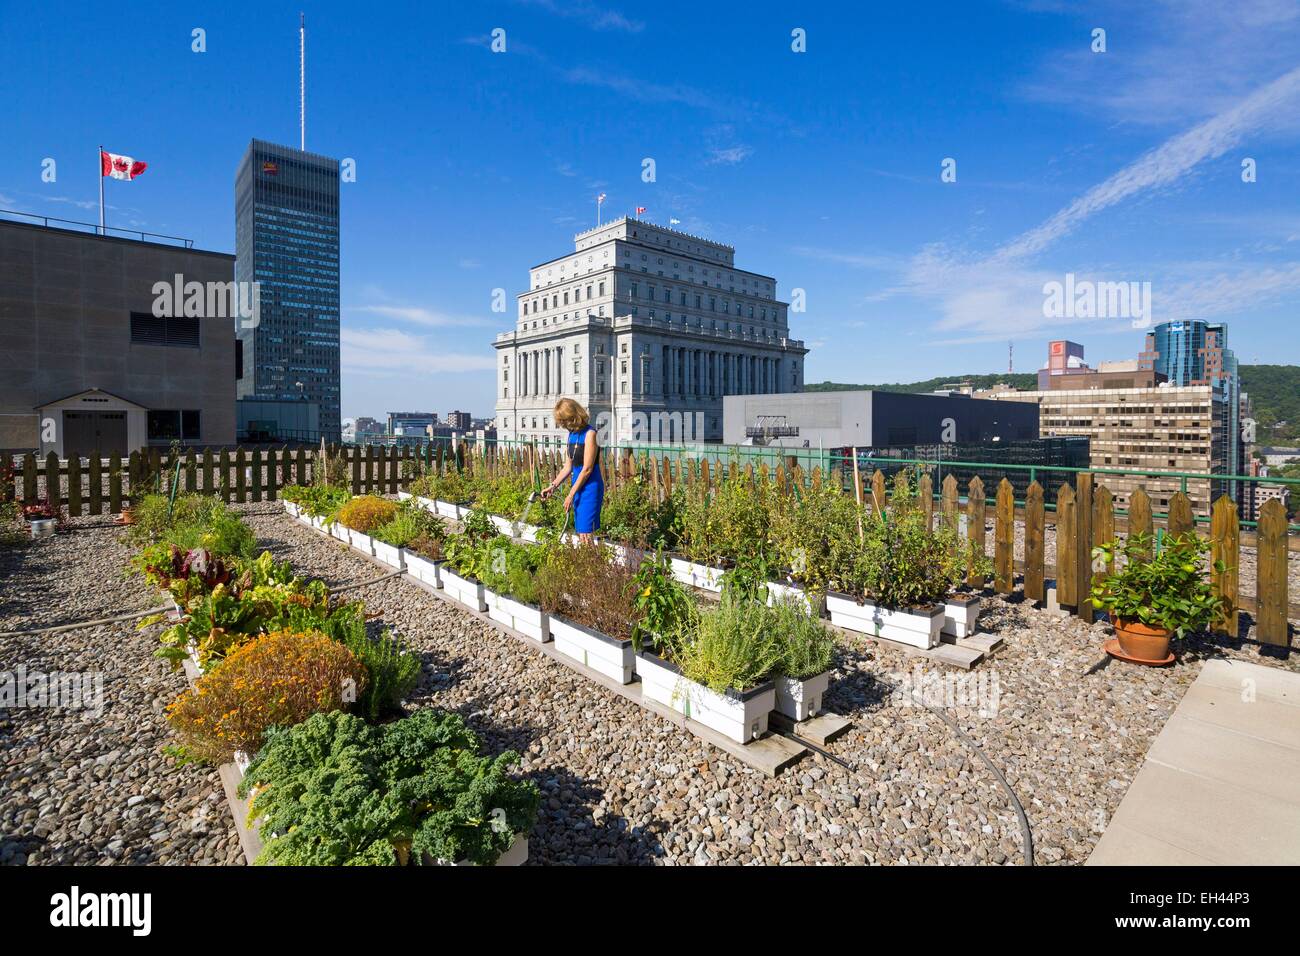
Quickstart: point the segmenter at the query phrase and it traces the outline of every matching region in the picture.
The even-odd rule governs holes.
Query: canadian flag
[[[639,216],[647,211],[647,207],[639,206],[636,209],[636,214]]]
[[[130,180],[140,175],[146,170],[147,166],[145,162],[137,161],[128,156],[114,154],[101,150],[101,175],[120,180]]]

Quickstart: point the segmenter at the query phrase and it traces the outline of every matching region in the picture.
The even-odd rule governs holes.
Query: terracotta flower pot
[[[1112,621],[1121,650],[1129,657],[1140,660],[1156,662],[1163,662],[1169,659],[1171,635],[1169,630],[1150,627],[1138,621],[1130,621],[1116,617]]]

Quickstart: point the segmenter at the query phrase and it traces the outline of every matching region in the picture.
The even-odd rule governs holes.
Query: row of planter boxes
[[[811,593],[794,584],[772,581],[768,583],[769,604],[781,600],[794,601],[815,617],[829,616],[832,623],[850,630],[922,648],[936,647],[944,634],[959,639],[974,634],[979,610],[979,598],[973,595],[948,597],[939,608],[937,628],[935,608],[892,609],[833,592],[827,595]],[[670,559],[673,576],[683,584],[716,593],[721,591],[724,569],[695,562],[673,554]],[[494,515],[489,516],[500,532],[535,542],[539,528]],[[466,506],[418,497],[420,504],[446,517],[461,517],[470,510]],[[640,555],[640,550],[615,542],[606,542],[612,549],[616,560],[624,564]],[[409,493],[399,492],[399,498],[411,497]]]
[[[819,712],[829,681],[829,671],[805,681],[777,678],[741,692],[719,693],[683,677],[674,665],[648,651],[635,654],[631,639],[618,639],[488,589],[481,581],[457,574],[440,561],[430,561],[403,549],[385,545],[362,533],[299,515],[299,520],[395,568],[402,567],[472,611],[487,612],[491,619],[543,643],[553,640],[555,651],[619,683],[628,684],[639,677],[644,698],[676,711],[742,744],[762,736],[768,729],[769,714],[775,709],[796,721],[808,720]],[[291,514],[297,513],[286,503]]]

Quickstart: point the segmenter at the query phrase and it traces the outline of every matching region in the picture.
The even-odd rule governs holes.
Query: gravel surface
[[[10,707],[0,712],[0,864],[86,864],[103,863],[218,864],[242,861],[242,854],[217,771],[177,765],[161,751],[170,740],[162,710],[186,685],[185,677],[152,656],[158,628],[142,632],[128,622],[82,630],[0,639],[0,680],[24,666],[31,673],[74,672],[89,677],[86,707]],[[0,633],[148,610],[159,603],[138,578],[126,579],[123,569],[132,552],[123,529],[110,526],[103,517],[72,520],[73,532],[23,548],[0,550]],[[102,682],[102,710],[95,716],[94,682]]]
[[[1199,653],[1222,653],[1297,670],[1297,663],[1269,660],[1250,647],[1195,648],[1174,668],[1152,669],[1112,663],[1092,675],[1107,628],[990,598],[980,627],[1004,637],[1005,649],[967,674],[864,639],[845,638],[825,705],[855,721],[852,730],[829,746],[853,771],[813,754],[773,780],[400,577],[355,592],[424,657],[425,670],[410,706],[438,706],[461,712],[493,752],[512,747],[523,755],[522,773],[539,783],[544,799],[530,845],[531,863],[1022,863],[1021,835],[1011,802],[987,770],[934,715],[893,693],[892,685],[939,679],[983,690],[978,699],[957,698],[947,710],[1005,773],[1030,817],[1037,863],[1083,863],[1120,802],[1152,741],[1199,670]],[[22,853],[34,848],[43,806],[52,829],[36,860],[111,859],[103,849],[78,842],[84,802],[96,808],[87,829],[98,838],[102,820],[117,819],[126,835],[123,862],[241,860],[215,773],[173,767],[158,751],[166,739],[158,711],[184,684],[151,658],[153,631],[138,635],[128,626],[47,638],[41,648],[53,667],[88,659],[127,678],[117,684],[144,688],[105,712],[133,729],[134,743],[122,743],[123,732],[46,712],[18,714],[3,725],[6,753],[4,827]],[[245,509],[258,538],[281,558],[334,584],[381,575],[384,570],[264,504]],[[60,585],[58,571],[105,539],[115,543],[112,557],[99,558],[94,610],[148,606],[138,582],[122,582],[120,531],[68,536],[40,545],[41,558],[25,558],[46,580],[25,573],[18,600]],[[94,796],[94,784],[65,783],[56,800],[37,792],[48,783],[41,743],[59,739],[70,754],[63,772],[114,748],[131,747],[130,758],[108,764],[107,797]],[[168,795],[153,811],[167,826],[142,823],[127,831],[125,801],[134,793]],[[214,806],[206,834],[187,831],[195,807]],[[0,604],[0,627],[31,613]],[[82,615],[69,608],[42,617],[65,621]],[[11,641],[0,646],[12,658]]]

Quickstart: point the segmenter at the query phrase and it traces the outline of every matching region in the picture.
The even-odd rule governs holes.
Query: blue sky
[[[110,224],[193,238],[200,247],[233,251],[233,173],[250,137],[297,142],[297,11],[308,13],[308,149],[356,161],[357,182],[342,184],[343,411],[346,417],[409,407],[490,412],[494,388],[490,339],[513,323],[513,295],[526,286],[528,266],[571,250],[573,234],[594,224],[594,195],[607,192],[606,217],[646,205],[646,218],[735,245],[739,266],[777,276],[780,297],[804,288],[808,311],[791,315],[792,334],[811,345],[806,380],[881,382],[1004,370],[1011,339],[1018,372],[1039,367],[1051,337],[1081,340],[1091,361],[1134,357],[1142,341],[1129,319],[1044,319],[1043,284],[1073,273],[1081,280],[1151,282],[1154,320],[1194,316],[1230,322],[1230,341],[1244,362],[1297,363],[1296,303],[1300,292],[1300,4],[1290,0],[1068,3],[1045,0],[892,4],[501,2],[403,4],[304,3],[28,4],[0,0],[1,207],[82,220],[97,217],[96,144],[150,163],[142,180],[106,185]],[[511,313],[491,312],[493,289],[506,289]],[[41,182],[44,158],[57,160],[57,181]],[[206,30],[206,53],[191,51],[193,28]],[[956,183],[940,181],[944,159],[956,159]],[[793,29],[806,30],[806,53],[791,51]],[[488,48],[495,28],[505,30],[506,52]],[[641,181],[644,158],[655,159],[656,182]],[[1257,181],[1242,182],[1242,160],[1254,159]],[[1105,29],[1106,52],[1093,52],[1093,29]]]

